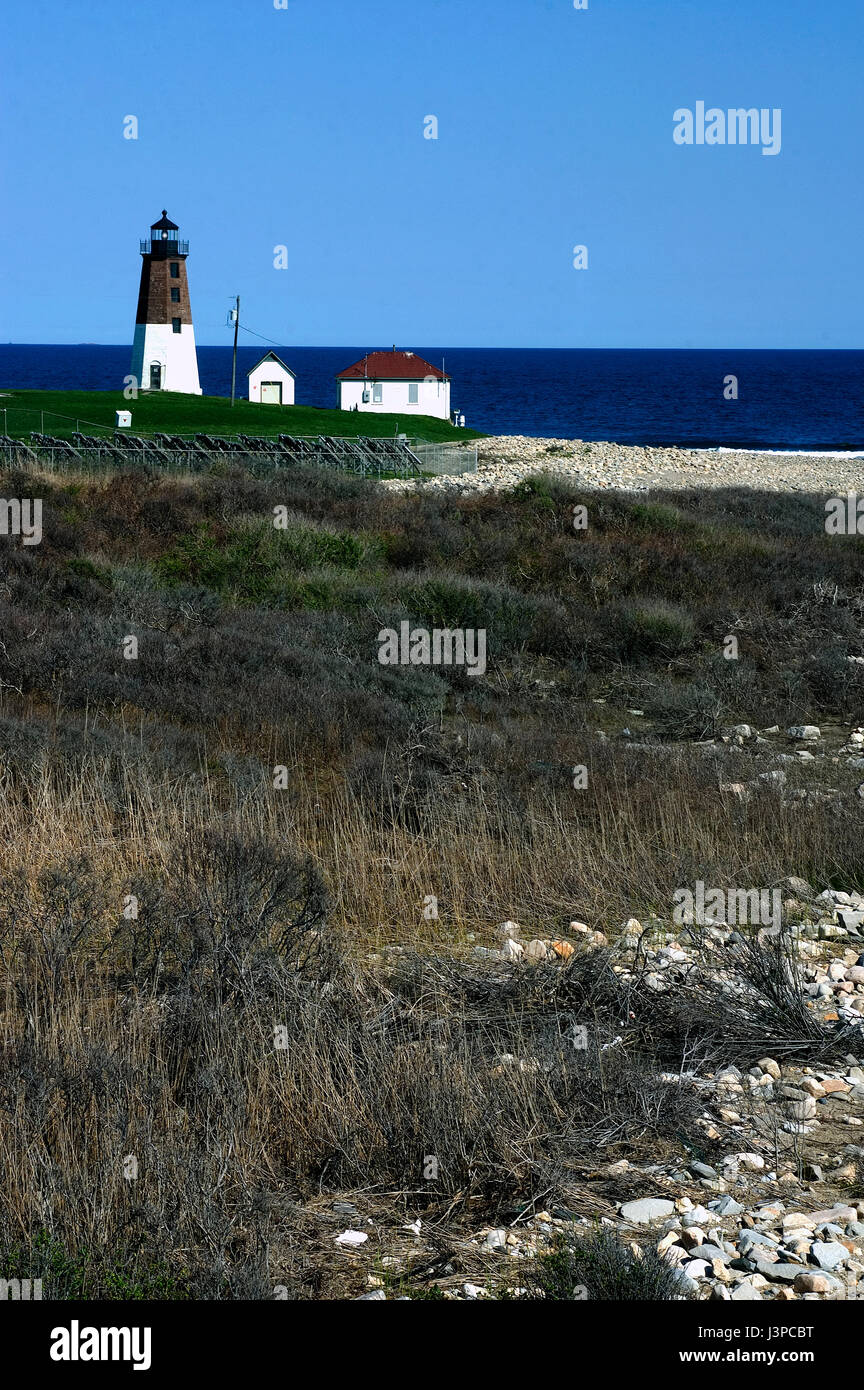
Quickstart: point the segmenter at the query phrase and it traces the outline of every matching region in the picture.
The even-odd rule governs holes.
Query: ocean
[[[643,445],[776,449],[798,451],[857,451],[864,448],[864,350],[679,350],[456,348],[411,346],[414,351],[452,375],[451,404],[465,415],[466,425],[486,433],[605,440]],[[130,345],[0,345],[0,388],[120,390],[130,362]],[[276,352],[297,375],[297,402],[318,407],[336,406],[335,375],[375,345],[349,347],[274,347]],[[198,348],[200,379],[205,394],[230,395],[231,347]],[[246,394],[245,374],[269,348],[263,343],[238,349],[238,395]],[[738,399],[724,398],[731,390],[730,376],[735,378]]]

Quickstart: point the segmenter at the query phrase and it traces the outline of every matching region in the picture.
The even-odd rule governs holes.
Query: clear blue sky
[[[862,0],[590,0],[587,11],[575,11],[571,0],[286,0],[179,0],[174,4],[41,0],[7,7],[3,38],[0,269],[3,285],[0,339],[25,342],[131,342],[140,266],[138,239],[165,206],[191,242],[189,275],[198,342],[226,344],[229,297],[240,292],[248,325],[285,344],[625,347],[858,347],[862,341]],[[752,147],[676,146],[672,112],[702,100],[709,106],[782,108],[782,151],[773,158]],[[571,267],[576,243],[590,250],[587,272]],[[273,269],[273,247],[288,246],[289,269]],[[126,115],[139,118],[139,140],[122,138]],[[422,138],[426,115],[439,118],[439,140]]]

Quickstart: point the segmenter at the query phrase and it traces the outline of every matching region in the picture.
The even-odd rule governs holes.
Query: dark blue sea
[[[451,405],[465,414],[467,425],[485,433],[577,438],[649,445],[752,447],[797,450],[859,450],[864,448],[864,350],[703,350],[479,349],[412,346],[415,351],[453,376]],[[129,345],[0,345],[0,389],[21,388],[119,390],[131,362]],[[334,376],[376,344],[347,347],[280,347],[274,349],[297,374],[296,402],[323,408],[336,405]],[[231,348],[202,346],[198,350],[201,383],[205,394],[230,395]],[[268,348],[262,343],[238,351],[238,394],[246,395],[245,374]],[[738,399],[724,399],[724,380],[737,377]]]

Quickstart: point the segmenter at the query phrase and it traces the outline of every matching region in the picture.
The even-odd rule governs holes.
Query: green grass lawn
[[[431,417],[339,411],[302,406],[263,405],[238,399],[232,409],[229,398],[171,393],[142,393],[135,401],[126,401],[121,391],[76,391],[19,390],[0,392],[0,431],[24,440],[34,431],[62,437],[78,430],[88,435],[114,430],[115,410],[128,409],[132,412],[131,434],[144,435],[159,432],[180,435],[203,433],[219,436],[242,434],[257,436],[298,435],[362,436],[391,437],[398,433],[430,441],[465,441],[480,437],[476,431],[454,428],[449,422]]]

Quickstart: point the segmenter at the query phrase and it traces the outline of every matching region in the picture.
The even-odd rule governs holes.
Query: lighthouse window
[[[414,404],[419,403],[419,385],[415,383],[409,383],[408,392],[408,399],[409,403]]]
[[[382,403],[383,399],[383,386],[379,383],[375,383],[373,386],[373,403]]]
[[[179,263],[170,263],[170,272],[171,278],[179,278]]]
[[[180,303],[180,293],[179,288],[171,288],[171,301],[175,303]]]
[[[181,319],[178,317],[172,319],[172,329],[175,334],[181,333]]]

